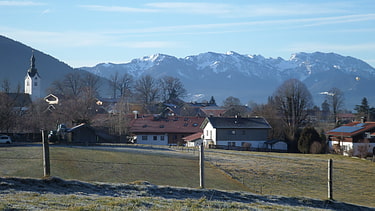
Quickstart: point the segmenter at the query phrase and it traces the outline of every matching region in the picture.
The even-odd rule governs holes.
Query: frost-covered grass
[[[299,154],[277,153],[239,152],[231,151],[215,151],[211,150],[207,155],[208,160],[216,166],[226,172],[234,178],[242,182],[252,190],[249,191],[259,194],[276,195],[280,195],[292,197],[298,197],[302,196],[307,197],[323,199],[327,199],[328,195],[327,190],[328,159],[333,159],[333,196],[335,200],[375,207],[375,201],[373,200],[375,195],[375,163],[365,160],[337,155],[313,155]]]
[[[366,206],[375,207],[375,202],[372,198],[375,194],[375,163],[368,161],[336,155],[312,155],[276,153],[243,152],[224,150],[206,150],[206,168],[205,180],[206,188],[212,188],[222,190],[248,191],[260,195],[273,195],[289,197],[304,197],[327,200],[327,159],[333,159],[334,190],[333,195],[335,200],[343,202]],[[150,184],[195,188],[199,188],[199,173],[197,153],[182,151],[174,149],[151,149],[147,150],[140,147],[133,151],[132,147],[128,147],[127,151],[103,150],[96,150],[85,148],[80,149],[65,147],[51,147],[51,175],[64,179],[71,179],[85,181],[105,182],[137,184],[147,180]],[[0,176],[9,176],[39,178],[43,176],[41,148],[35,147],[2,147],[0,151]],[[180,199],[176,203],[184,207],[185,199]],[[141,188],[137,190],[141,195],[147,193]],[[156,200],[162,203],[164,199]],[[195,199],[190,203],[196,203]],[[259,206],[269,206],[263,204]]]
[[[95,150],[66,147],[50,147],[51,167],[51,176],[55,176],[65,179],[75,179],[85,181],[128,183],[136,181],[147,181],[153,184],[187,187],[199,187],[199,171],[198,156],[193,156],[183,157],[164,154],[149,154],[138,152],[126,152]],[[40,178],[43,177],[43,172],[42,151],[41,147],[16,147],[4,148],[0,148],[0,176],[10,176]],[[249,190],[247,187],[235,180],[230,178],[213,166],[207,165],[206,172],[206,187],[228,190]]]
[[[42,179],[12,178],[0,178],[0,210],[370,210],[370,208],[362,207],[344,203],[304,198],[268,196],[262,196],[244,192],[231,192],[209,189],[180,188],[167,186],[158,186],[150,184],[146,182],[137,184],[91,183],[63,180],[55,177]]]

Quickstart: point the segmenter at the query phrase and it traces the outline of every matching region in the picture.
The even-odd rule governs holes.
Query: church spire
[[[31,64],[31,69],[35,69],[35,60],[34,51],[32,51]]]
[[[28,74],[31,76],[29,77],[33,77],[37,74],[37,70],[35,66],[35,60],[34,51],[32,51],[32,55],[30,60],[31,62],[30,67],[28,71]]]

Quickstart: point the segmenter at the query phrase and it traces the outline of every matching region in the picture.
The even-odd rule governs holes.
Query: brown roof
[[[350,137],[373,130],[375,129],[375,122],[367,122],[363,123],[358,121],[356,122],[352,122],[339,127],[334,129],[327,132],[327,135],[338,136],[343,136]]]
[[[130,131],[132,133],[195,133],[203,131],[200,127],[204,119],[203,117],[191,117],[173,116],[169,116],[165,118],[162,118],[158,115],[144,115],[139,117],[136,119],[132,120]]]
[[[203,132],[197,132],[199,133],[195,133],[191,135],[184,137],[183,140],[188,142],[193,141],[200,139],[201,139]]]
[[[218,107],[216,106],[208,106],[210,107],[206,107],[200,108],[203,113],[207,116],[210,117],[208,116],[218,117],[223,116],[223,115],[227,110],[228,109]]]

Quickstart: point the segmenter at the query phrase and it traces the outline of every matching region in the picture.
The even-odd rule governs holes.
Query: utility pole
[[[44,131],[45,130],[41,129],[42,138],[43,148],[43,161],[44,173],[44,177],[49,177],[50,175],[50,161],[49,150],[49,146],[48,139],[45,139],[44,135]]]
[[[333,188],[333,174],[332,176],[333,170],[333,161],[334,160],[330,159],[328,161],[328,198],[329,200],[333,200],[333,191],[332,186]]]
[[[202,143],[201,143],[199,148],[200,150],[199,159],[200,175],[200,188],[204,189],[204,151],[203,140]]]

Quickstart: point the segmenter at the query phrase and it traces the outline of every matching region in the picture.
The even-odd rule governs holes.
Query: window
[[[164,141],[164,136],[160,136],[160,140]]]
[[[36,82],[34,82],[34,86],[38,86],[38,83]]]
[[[153,136],[153,140],[156,141],[157,141],[157,136]]]
[[[236,142],[228,142],[228,146],[236,146]]]
[[[242,135],[246,135],[246,131],[244,129],[242,132]]]
[[[142,140],[148,140],[148,137],[146,136],[142,136]]]

